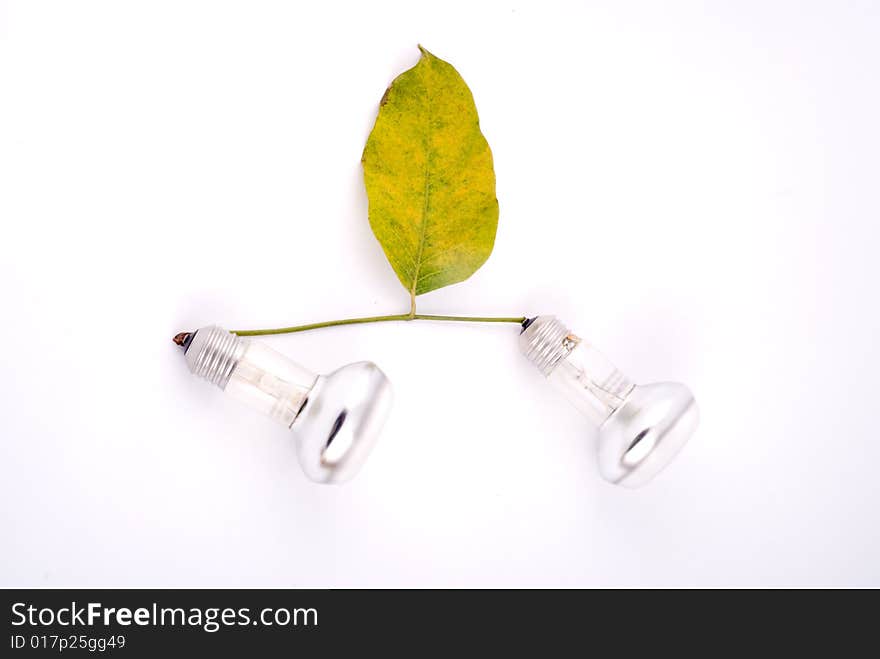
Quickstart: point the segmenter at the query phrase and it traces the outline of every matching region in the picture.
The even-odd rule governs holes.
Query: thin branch
[[[521,324],[525,321],[526,317],[497,317],[463,316],[412,314],[401,314],[341,319],[288,327],[268,329],[248,330],[233,330],[234,334],[241,336],[256,336],[294,333],[335,326],[396,321],[426,320],[450,322],[512,323]]]

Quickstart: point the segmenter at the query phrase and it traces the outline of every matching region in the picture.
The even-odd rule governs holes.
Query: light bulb
[[[520,349],[569,401],[598,426],[598,462],[600,473],[609,482],[633,488],[646,484],[670,462],[694,432],[698,423],[698,410],[693,396],[686,386],[676,383],[660,383],[636,386],[590,344],[576,336],[553,316],[539,316],[525,322],[520,338]]]
[[[390,382],[381,370],[372,362],[359,362],[347,365],[327,375],[316,375],[260,342],[241,337],[215,326],[208,326],[193,333],[177,335],[174,341],[184,348],[187,365],[192,373],[216,385],[229,394],[279,422],[292,431],[299,460],[306,475],[318,483],[339,483],[351,478],[367,458],[389,411],[392,397]]]

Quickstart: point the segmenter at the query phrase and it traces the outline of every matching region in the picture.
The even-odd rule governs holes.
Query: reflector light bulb
[[[676,383],[659,383],[640,386],[635,385],[590,344],[576,336],[554,316],[540,316],[525,322],[520,338],[521,350],[553,385],[578,409],[598,426],[598,463],[600,472],[605,479],[613,483],[634,488],[646,484],[668,465],[697,428],[698,410],[693,396],[686,386]]]
[[[240,337],[214,325],[175,338],[184,349],[186,361],[190,371],[279,422],[293,432],[299,460],[306,475],[318,483],[336,483],[351,479],[368,457],[389,411],[392,397],[390,382],[381,370],[372,362],[360,362],[347,365],[327,375],[317,375],[260,342]]]

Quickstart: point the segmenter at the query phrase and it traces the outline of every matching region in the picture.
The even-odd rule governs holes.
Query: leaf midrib
[[[419,244],[416,257],[415,270],[410,290],[411,298],[415,299],[420,274],[427,233],[428,219],[430,212],[430,171],[432,159],[431,136],[432,127],[431,120],[431,95],[427,83],[425,87],[426,107],[426,126],[424,143],[425,155],[423,197],[424,197],[419,235]]]

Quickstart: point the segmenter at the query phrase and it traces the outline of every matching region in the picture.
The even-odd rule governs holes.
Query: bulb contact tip
[[[181,332],[173,337],[173,342],[177,345],[185,348],[191,340],[192,333],[188,332]]]

